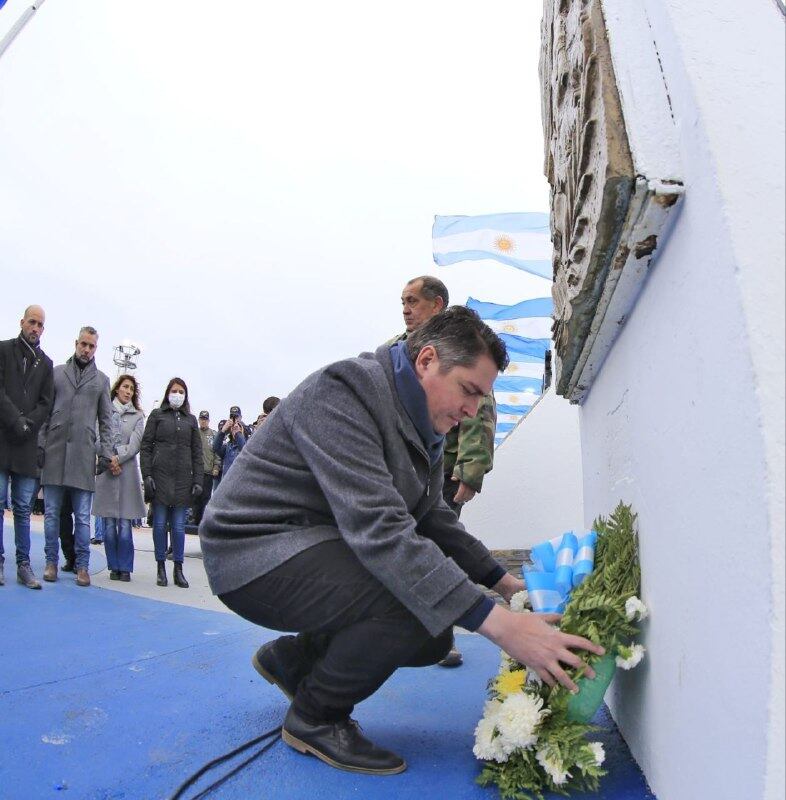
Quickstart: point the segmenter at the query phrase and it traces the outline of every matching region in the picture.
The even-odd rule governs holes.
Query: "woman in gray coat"
[[[110,392],[112,403],[112,433],[113,455],[107,470],[97,477],[93,509],[93,516],[104,518],[104,543],[107,562],[112,580],[129,581],[134,561],[134,549],[132,533],[132,520],[145,515],[145,506],[142,495],[140,470],[137,459],[144,431],[145,416],[140,407],[138,383],[130,373],[118,376]]]

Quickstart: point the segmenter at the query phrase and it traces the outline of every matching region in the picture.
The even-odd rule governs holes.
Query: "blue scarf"
[[[414,367],[408,353],[406,342],[402,341],[391,346],[390,352],[395,384],[398,396],[408,415],[424,444],[432,466],[441,458],[445,437],[434,430],[428,411],[426,395],[415,372]]]

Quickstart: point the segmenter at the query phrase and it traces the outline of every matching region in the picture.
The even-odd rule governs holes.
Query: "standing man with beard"
[[[45,312],[39,305],[31,305],[25,311],[20,323],[20,334],[16,338],[0,342],[0,496],[5,500],[10,482],[13,513],[18,581],[30,589],[41,589],[30,566],[30,521],[31,505],[38,486],[37,445],[37,434],[49,415],[53,397],[53,363],[40,348],[40,339],[44,329]],[[3,519],[0,513],[0,586],[4,584]]]
[[[496,406],[492,392],[488,392],[483,398],[475,415],[464,419],[448,431],[445,437],[443,466],[444,476],[442,495],[447,505],[459,516],[464,504],[472,500],[481,489],[484,475],[492,469],[493,463],[494,435],[496,424]],[[425,275],[410,280],[403,289],[401,299],[406,331],[389,343],[402,341],[434,317],[447,309],[449,297],[447,287],[436,277]],[[438,664],[444,667],[456,667],[462,664],[463,658],[454,641],[449,652]]]
[[[65,364],[54,368],[54,404],[51,417],[41,431],[39,443],[41,449],[45,510],[45,546],[46,564],[43,577],[45,581],[57,581],[59,547],[60,512],[65,494],[70,495],[75,521],[76,581],[79,586],[89,586],[90,518],[96,471],[96,422],[98,422],[100,445],[98,449],[100,467],[107,468],[113,454],[111,439],[111,404],[108,377],[96,368],[94,358],[99,336],[94,327],[84,326],[75,343],[75,353]]]

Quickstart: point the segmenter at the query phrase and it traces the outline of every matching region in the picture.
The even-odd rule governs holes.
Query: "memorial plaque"
[[[683,192],[675,160],[673,120],[663,115],[665,86],[659,73],[652,106],[639,115],[649,135],[630,137],[630,128],[637,123],[635,110],[627,115],[615,73],[615,64],[603,7],[613,5],[614,19],[622,38],[630,25],[636,46],[655,48],[636,35],[639,21],[628,10],[617,15],[619,4],[590,0],[545,0],[540,68],[545,149],[545,173],[551,187],[551,228],[553,247],[554,348],[556,356],[556,391],[575,402],[581,402],[635,300],[646,272],[657,250],[658,237],[669,210]],[[653,81],[650,53],[636,53],[633,66],[641,72],[645,87]],[[650,133],[653,118],[664,128],[665,152],[652,154],[659,146]],[[630,44],[621,47],[616,62],[629,56]],[[646,175],[643,164],[665,173]]]

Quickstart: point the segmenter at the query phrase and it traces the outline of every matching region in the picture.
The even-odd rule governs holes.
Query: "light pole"
[[[131,343],[125,343],[114,347],[113,363],[118,367],[117,377],[124,373],[128,373],[136,369],[138,364],[132,358],[141,354],[140,348]]]

